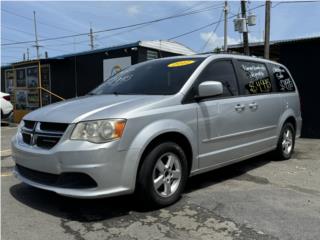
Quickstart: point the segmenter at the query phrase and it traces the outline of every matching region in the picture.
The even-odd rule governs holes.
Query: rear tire
[[[188,168],[186,155],[180,146],[173,142],[164,142],[153,148],[146,156],[140,169],[137,181],[137,192],[140,199],[149,206],[162,207],[170,205],[177,201],[180,197],[185,187],[188,175]]]
[[[294,150],[295,142],[295,131],[294,127],[291,123],[287,122],[283,125],[281,132],[280,131],[280,136],[278,141],[277,148],[274,152],[276,158],[280,160],[285,160],[290,159]]]

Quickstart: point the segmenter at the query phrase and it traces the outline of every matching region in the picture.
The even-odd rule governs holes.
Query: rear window
[[[263,63],[254,62],[248,61],[239,61],[240,69],[242,76],[241,86],[243,94],[247,95],[258,94],[269,93],[273,91],[273,87],[272,84],[266,65]]]
[[[279,92],[294,92],[295,90],[295,86],[292,79],[289,74],[285,68],[279,65],[273,64],[271,64],[271,70]]]

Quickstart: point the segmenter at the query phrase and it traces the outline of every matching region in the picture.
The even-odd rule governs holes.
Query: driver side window
[[[238,95],[238,90],[236,77],[233,65],[231,60],[222,60],[220,61],[210,62],[200,75],[198,79],[198,84],[199,84],[205,81],[218,81],[222,83],[223,87],[223,94],[220,96],[225,97],[234,96]]]

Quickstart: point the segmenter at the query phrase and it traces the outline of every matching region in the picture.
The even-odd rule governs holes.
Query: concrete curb
[[[11,149],[9,149],[1,151],[1,157],[7,157],[11,156]]]

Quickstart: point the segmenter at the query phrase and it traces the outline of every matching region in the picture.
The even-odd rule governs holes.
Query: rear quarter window
[[[293,81],[289,74],[285,68],[279,65],[273,64],[271,64],[271,71],[275,82],[277,86],[278,92],[294,92],[296,89]]]
[[[269,93],[273,91],[273,88],[271,80],[266,66],[264,63],[249,61],[237,61],[239,62],[239,66],[242,77],[241,82],[241,89],[243,93],[243,94],[247,95],[258,94]]]

